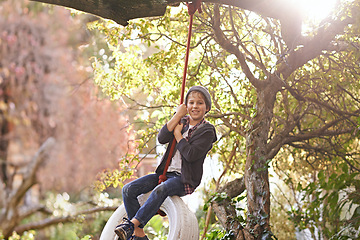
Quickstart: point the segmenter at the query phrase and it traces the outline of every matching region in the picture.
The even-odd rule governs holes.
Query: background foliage
[[[99,56],[106,44],[97,35],[90,35],[86,27],[86,22],[91,21],[91,17],[87,15],[71,15],[70,11],[64,8],[25,1],[0,1],[0,120],[1,130],[0,139],[1,145],[0,163],[1,167],[0,180],[0,231],[5,238],[13,235],[13,231],[17,231],[16,239],[33,237],[51,239],[77,239],[87,235],[98,236],[108,215],[104,216],[96,212],[107,210],[113,211],[117,201],[105,204],[98,199],[99,193],[94,192],[91,186],[94,182],[97,175],[106,169],[114,169],[121,157],[133,151],[132,132],[127,120],[128,117],[124,110],[125,106],[122,102],[112,102],[97,89],[91,80],[92,72],[89,60],[90,56]],[[45,156],[37,156],[46,139],[54,139],[51,149],[47,148]],[[63,196],[67,196],[66,201],[58,202]],[[50,230],[40,231],[46,227]],[[74,221],[79,223],[70,226]]]

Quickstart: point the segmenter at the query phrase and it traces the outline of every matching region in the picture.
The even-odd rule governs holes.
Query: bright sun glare
[[[313,22],[319,22],[323,19],[327,17],[331,12],[335,6],[335,2],[339,0],[290,0],[292,1],[299,7],[302,14],[309,20]]]

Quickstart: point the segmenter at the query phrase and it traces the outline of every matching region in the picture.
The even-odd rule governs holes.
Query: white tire
[[[169,222],[169,229],[168,240],[199,240],[199,232],[198,223],[195,214],[189,210],[187,206],[180,197],[176,196],[167,197],[160,209],[165,212],[168,218]],[[123,218],[127,216],[124,205],[120,205],[117,209],[112,215],[109,219],[104,228],[100,236],[100,240],[109,240],[118,239],[114,231],[115,227],[121,223]],[[148,193],[140,196],[139,197],[140,206],[144,203],[150,194]]]

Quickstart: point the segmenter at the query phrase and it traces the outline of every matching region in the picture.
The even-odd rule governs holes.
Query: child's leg
[[[158,176],[155,174],[151,174],[144,176],[133,181],[125,185],[122,190],[123,198],[124,205],[129,219],[132,219],[140,208],[140,205],[137,198],[140,195],[148,192],[154,189],[158,184]]]
[[[145,203],[143,205],[137,212],[133,220],[139,221],[141,227],[145,226],[148,221],[155,215],[162,204],[165,201],[166,197],[176,195],[181,196],[185,195],[184,185],[181,181],[181,176],[174,174],[167,174],[168,179],[166,181],[156,186]]]
[[[144,237],[146,235],[143,229],[143,228],[138,227],[142,224],[135,218],[134,217],[131,221],[134,225],[135,229],[134,227],[134,235],[140,237]]]

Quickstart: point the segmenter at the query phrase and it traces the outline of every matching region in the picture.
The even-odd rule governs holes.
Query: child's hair
[[[199,92],[203,97],[205,101],[206,106],[209,112],[211,108],[211,97],[208,91],[205,87],[199,86],[192,86],[188,91],[185,98],[185,104],[187,105],[188,100],[188,96],[193,92]]]

